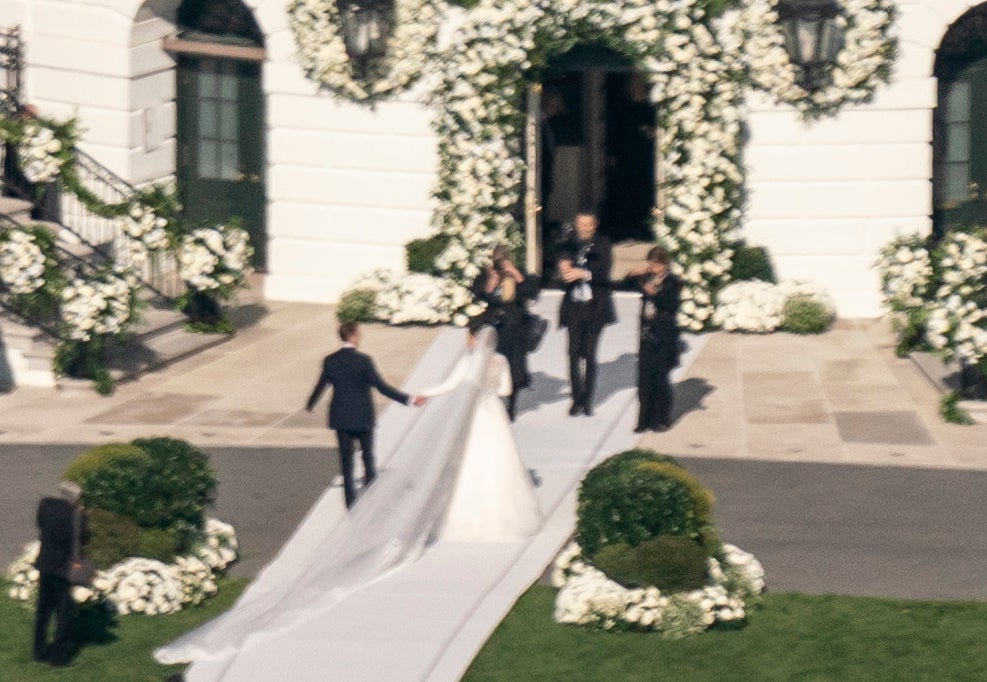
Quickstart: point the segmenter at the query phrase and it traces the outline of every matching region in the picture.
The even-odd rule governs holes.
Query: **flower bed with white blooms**
[[[31,233],[20,229],[5,229],[0,232],[0,282],[6,290],[15,295],[33,293],[45,284],[45,274],[48,258]]]
[[[217,593],[216,576],[227,568],[237,557],[238,542],[232,525],[208,517],[204,529],[204,538],[189,555],[177,557],[169,564],[157,560],[141,557],[129,557],[106,570],[97,571],[91,588],[73,587],[73,599],[79,603],[107,603],[119,614],[141,613],[151,615],[174,613],[189,605],[196,605]],[[11,584],[7,593],[11,599],[30,602],[36,598],[39,574],[34,565],[40,546],[39,541],[33,541],[26,546],[21,556],[10,565],[7,576]]]
[[[731,283],[717,293],[717,306],[713,321],[727,331],[759,333],[767,333],[775,331],[784,323],[783,312],[786,302],[796,296],[806,296],[822,304],[832,317],[835,313],[835,304],[822,285],[812,282],[789,280],[776,284],[759,280],[745,280]]]
[[[241,228],[224,225],[214,227],[197,229],[183,238],[178,253],[180,276],[191,290],[200,292],[215,291],[222,296],[226,296],[243,283],[252,253],[248,233]]]
[[[578,545],[573,541],[557,556],[551,578],[553,586],[558,588],[554,613],[555,622],[599,627],[605,630],[638,630],[659,632],[663,637],[674,639],[701,632],[717,623],[739,622],[746,618],[747,600],[763,592],[765,584],[763,567],[753,555],[729,544],[724,545],[724,560],[722,564],[714,558],[709,558],[709,584],[704,588],[686,592],[664,593],[656,588],[627,588],[611,580],[602,572],[585,560]]]

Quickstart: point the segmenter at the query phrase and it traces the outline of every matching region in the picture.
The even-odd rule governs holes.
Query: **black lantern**
[[[838,18],[843,12],[838,0],[779,0],[778,12],[786,47],[790,60],[801,72],[800,85],[811,92],[826,85],[827,67],[833,64],[838,53],[843,46],[844,37],[842,27],[838,25]]]
[[[387,41],[391,33],[393,21],[393,0],[336,0],[341,22],[345,47],[357,77],[364,80],[368,77],[375,62],[385,55],[387,47]]]

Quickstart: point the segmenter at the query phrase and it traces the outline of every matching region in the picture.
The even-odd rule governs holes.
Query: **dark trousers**
[[[640,345],[638,363],[638,391],[639,405],[638,428],[654,429],[661,425],[670,425],[673,400],[673,392],[670,380],[670,373],[675,365],[668,352],[661,351],[646,341]]]
[[[71,653],[72,615],[74,604],[71,595],[71,586],[66,578],[42,573],[40,577],[34,637],[34,655],[36,659],[48,661],[56,665],[64,665],[69,662]],[[54,640],[48,645],[48,627],[53,614],[56,621]]]
[[[595,388],[597,371],[597,348],[603,325],[601,321],[595,313],[595,308],[588,304],[575,304],[568,323],[568,346],[570,381],[573,404],[591,408]]]
[[[359,441],[365,474],[363,483],[365,487],[369,486],[376,477],[376,471],[373,450],[373,429],[364,431],[336,430],[339,447],[340,463],[344,481],[344,495],[347,508],[351,508],[356,500],[356,490],[353,472],[354,441]]]

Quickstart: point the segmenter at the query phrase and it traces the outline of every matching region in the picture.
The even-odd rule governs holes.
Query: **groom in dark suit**
[[[411,396],[389,385],[380,377],[371,358],[358,350],[361,334],[357,322],[344,322],[339,327],[339,335],[343,343],[341,348],[324,359],[321,375],[306,404],[306,410],[311,411],[328,385],[334,388],[328,411],[328,427],[336,432],[339,446],[340,463],[344,481],[345,500],[347,508],[351,508],[357,499],[353,471],[354,443],[359,441],[364,467],[364,489],[377,477],[373,449],[373,432],[375,420],[371,389],[375,388],[390,399],[405,404],[423,405],[426,399],[422,396]]]

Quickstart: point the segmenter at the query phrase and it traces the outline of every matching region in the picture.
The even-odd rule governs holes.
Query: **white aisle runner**
[[[194,663],[185,675],[188,682],[290,680],[294,682],[335,680],[377,682],[458,681],[487,638],[520,595],[538,578],[574,530],[576,487],[585,471],[598,461],[635,444],[639,438],[632,432],[637,410],[635,382],[639,298],[632,295],[617,295],[619,323],[605,328],[600,345],[600,365],[594,417],[570,417],[565,332],[555,327],[560,296],[555,292],[544,292],[534,309],[552,322],[540,349],[529,358],[533,388],[522,392],[514,431],[522,458],[538,482],[537,496],[546,519],[539,533],[523,543],[438,543],[429,547],[418,561],[387,574],[282,633],[256,642],[250,639],[231,661]],[[322,496],[276,558],[256,579],[250,589],[278,580],[280,571],[311,557],[310,548],[339,522],[344,513],[341,490],[333,487]],[[450,328],[438,336],[410,377],[405,389],[413,393],[442,380],[464,348],[465,331]],[[414,410],[393,406],[381,416],[378,431],[382,466],[415,417]],[[705,339],[686,336],[689,347],[676,374],[689,366]]]

